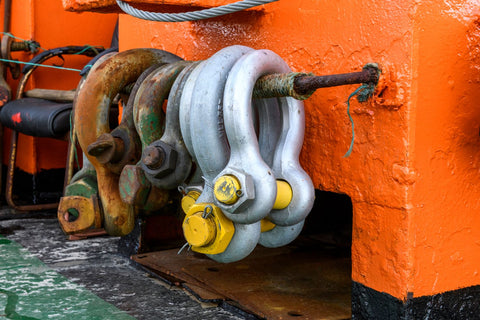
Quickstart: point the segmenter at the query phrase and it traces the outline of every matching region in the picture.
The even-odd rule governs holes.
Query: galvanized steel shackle
[[[191,126],[190,127],[191,117],[192,113],[196,111],[191,109],[193,92],[194,92],[194,86],[197,79],[201,73],[204,65],[201,63],[194,68],[186,79],[183,85],[183,91],[180,100],[180,105],[179,116],[180,126],[181,132],[185,146],[189,152],[192,157],[193,161],[196,162],[196,156],[194,152],[192,139]]]
[[[299,163],[299,155],[303,141],[304,129],[304,114],[303,103],[292,98],[278,98],[282,116],[282,130],[279,140],[275,147],[272,170],[268,172],[268,180],[260,179],[255,180],[254,168],[259,164],[257,152],[262,152],[261,148],[248,147],[244,144],[230,141],[236,138],[245,141],[245,137],[250,137],[253,132],[253,125],[249,121],[252,117],[249,113],[251,109],[248,104],[254,84],[260,76],[271,73],[285,73],[291,71],[287,64],[276,54],[268,50],[259,50],[246,55],[237,62],[229,77],[225,91],[225,109],[224,113],[226,130],[232,149],[230,161],[226,169],[217,177],[217,181],[230,172],[241,171],[251,175],[254,181],[255,200],[236,208],[227,207],[224,202],[222,208],[230,213],[229,217],[233,219],[250,209],[259,211],[256,215],[265,217],[268,213],[268,219],[275,224],[275,229],[261,233],[260,244],[268,246],[280,246],[288,243],[299,234],[303,226],[303,221],[310,211],[314,201],[314,189],[310,178],[301,167]],[[273,209],[275,200],[271,194],[268,202],[269,208],[255,204],[256,199],[263,199],[257,190],[272,192],[273,196],[277,195],[277,180],[291,190],[291,199],[279,210]],[[237,87],[243,83],[251,83],[244,91]],[[241,92],[247,92],[247,99],[242,100]],[[271,173],[274,179],[269,179]]]
[[[230,159],[226,167],[215,179],[216,190],[223,186],[229,188],[239,186],[241,191],[236,201],[230,204],[217,196],[215,202],[225,213],[230,220],[241,223],[253,223],[261,220],[269,214],[274,205],[277,192],[277,183],[273,172],[262,157],[253,122],[254,117],[251,105],[253,89],[257,79],[264,75],[272,73],[284,73],[290,70],[279,56],[268,50],[257,50],[245,55],[239,59],[230,72],[225,88],[224,99],[224,119],[226,132],[231,149]],[[233,176],[231,186],[220,181]],[[283,102],[283,97],[277,100]]]
[[[189,129],[185,134],[190,134],[193,151],[198,165],[201,169],[205,183],[203,191],[197,200],[196,205],[192,210],[201,210],[203,206],[210,206],[214,208],[214,214],[223,216],[223,212],[214,206],[214,200],[213,181],[218,173],[225,167],[229,159],[230,149],[227,141],[223,124],[223,97],[226,80],[230,70],[238,59],[254,49],[242,46],[232,46],[220,50],[207,60],[202,62],[197,68],[202,71],[194,79],[192,89],[189,106],[182,104],[183,111],[190,110]],[[259,222],[248,224],[233,223],[225,219],[221,223],[216,222],[220,229],[233,228],[234,235],[219,235],[218,230],[210,243],[206,244],[202,247],[192,247],[192,250],[204,253],[214,260],[225,263],[241,260],[250,254],[258,243],[261,228]],[[199,213],[189,212],[184,223],[184,232],[188,232],[188,217]],[[222,236],[225,239],[217,239]]]
[[[300,165],[299,158],[304,136],[305,122],[304,106],[302,101],[288,97],[283,99],[287,102],[281,104],[283,120],[283,126],[281,135],[275,150],[273,164],[272,168],[275,176],[279,180],[287,182],[292,191],[291,199],[287,206],[281,209],[277,209],[272,210],[267,219],[276,225],[273,230],[262,233],[259,243],[264,246],[271,247],[276,247],[285,245],[294,240],[300,233],[303,227],[304,221],[312,208],[315,196],[313,184],[309,176]]]
[[[277,210],[272,210],[267,219],[276,225],[273,230],[262,233],[259,243],[268,247],[276,247],[285,245],[294,240],[299,234],[303,228],[304,220],[311,210],[314,202],[314,188],[311,179],[301,166],[299,162],[299,157],[304,136],[304,126],[305,120],[303,102],[292,98],[286,98],[287,103],[281,104],[283,119],[283,129],[275,151],[273,165],[272,169],[276,178],[281,180],[287,182],[292,191],[291,200],[285,208]]]

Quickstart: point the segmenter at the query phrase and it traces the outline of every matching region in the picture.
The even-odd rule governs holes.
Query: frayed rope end
[[[351,125],[352,137],[349,148],[343,157],[346,158],[350,156],[353,150],[355,134],[354,129],[354,122],[350,112],[350,99],[356,95],[359,102],[365,102],[373,95],[375,88],[375,84],[371,83],[363,84],[350,94],[347,100],[347,114],[349,118]]]

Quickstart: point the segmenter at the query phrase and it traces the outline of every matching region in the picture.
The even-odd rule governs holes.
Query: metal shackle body
[[[246,55],[236,63],[228,79],[225,91],[225,109],[224,113],[226,130],[232,150],[228,166],[222,172],[219,177],[229,173],[231,169],[241,170],[252,176],[254,183],[255,199],[249,203],[245,203],[243,206],[235,208],[220,205],[221,208],[230,213],[226,215],[233,220],[245,213],[258,217],[264,217],[268,215],[268,219],[277,226],[272,230],[262,233],[259,243],[268,246],[276,246],[285,245],[297,237],[303,226],[303,222],[313,206],[314,190],[311,180],[299,164],[299,154],[303,143],[304,129],[304,114],[303,103],[292,98],[278,98],[282,119],[282,127],[280,135],[274,149],[272,170],[268,171],[268,175],[272,174],[273,179],[266,180],[254,175],[258,165],[264,166],[259,160],[258,153],[262,156],[263,161],[271,159],[265,159],[268,155],[259,147],[251,137],[253,132],[251,109],[249,103],[255,82],[260,76],[270,73],[286,73],[291,71],[287,64],[276,54],[268,50],[258,50]],[[269,200],[277,194],[276,180],[282,180],[287,182],[292,190],[292,199],[286,207],[280,210],[272,210],[273,202],[264,201],[263,206],[257,203],[265,199],[261,195],[262,191],[270,192]],[[244,90],[237,87],[244,83],[251,84]],[[241,101],[243,92],[247,97]],[[238,138],[241,142],[230,141]]]
[[[216,176],[227,164],[230,153],[230,149],[226,137],[223,122],[223,97],[226,80],[231,69],[237,60],[247,53],[254,50],[243,46],[232,46],[220,50],[208,59],[202,62],[198,67],[201,71],[194,79],[191,101],[189,105],[190,113],[189,129],[185,134],[190,133],[192,144],[192,148],[199,166],[201,167],[204,179],[211,184]]]
[[[109,111],[111,103],[116,95],[127,85],[134,82],[146,68],[157,63],[170,63],[180,60],[180,58],[168,52],[152,49],[133,49],[119,53],[103,62],[96,68],[90,71],[88,76],[79,92],[75,108],[75,127],[82,150],[86,150],[89,145],[96,141],[99,136],[110,132],[109,123]],[[119,176],[113,173],[104,165],[99,162],[94,156],[88,155],[89,160],[96,169],[99,192],[104,214],[104,227],[109,235],[123,236],[133,231],[135,213],[134,208],[121,200],[118,183]]]
[[[135,157],[121,168],[119,183],[120,195],[123,201],[130,205],[142,207],[150,193],[150,186],[142,171],[135,166],[141,157],[141,151],[142,151],[140,139],[135,128],[133,113],[134,106],[136,97],[140,87],[146,78],[162,66],[165,63],[159,63],[151,66],[144,71],[137,79],[130,93],[127,104],[123,109],[122,116],[122,120],[118,127],[112,131],[112,135],[118,131],[127,131],[129,140],[128,144],[134,147],[135,151]]]
[[[272,210],[268,219],[277,225],[284,226],[292,226],[304,220],[312,208],[314,200],[314,189],[313,184],[309,176],[300,165],[299,158],[304,137],[305,119],[303,102],[289,97],[286,97],[286,103],[281,103],[283,120],[282,132],[274,153],[274,159],[272,168],[276,179],[287,181],[293,191],[293,197],[289,204],[286,208],[279,210]]]
[[[245,55],[236,62],[230,73],[226,83],[224,95],[224,120],[227,137],[230,144],[231,152],[229,161],[226,167],[217,175],[216,180],[226,175],[249,177],[250,182],[242,187],[242,193],[253,198],[239,206],[225,204],[215,199],[215,204],[219,206],[232,221],[246,224],[260,221],[270,213],[274,204],[276,195],[276,180],[271,168],[266,163],[261,154],[253,122],[252,99],[253,90],[256,80],[263,75],[273,73],[284,73],[290,71],[282,59],[269,50],[257,50]],[[248,66],[244,61],[250,56],[254,56],[258,59],[248,59]]]
[[[190,123],[191,122],[190,115],[196,110],[191,110],[192,100],[192,96],[194,91],[194,87],[196,80],[201,73],[204,64],[200,63],[191,72],[184,82],[183,87],[183,91],[180,100],[179,119],[181,132],[185,146],[189,152],[192,157],[192,159],[195,163],[197,162],[193,147],[192,138],[191,128]]]
[[[161,174],[172,170],[176,160],[175,151],[158,149],[155,144],[164,132],[165,124],[165,114],[163,110],[163,105],[169,94],[174,81],[183,69],[190,62],[178,61],[173,63],[161,65],[146,76],[139,86],[138,91],[134,98],[133,109],[133,122],[142,145],[142,159],[135,165],[126,166],[122,171],[120,178],[121,197],[126,202],[139,208],[149,211],[156,210],[163,206],[168,199],[168,191],[152,186],[149,177],[154,178]]]
[[[119,175],[125,166],[135,164],[141,156],[141,143],[134,125],[133,113],[135,98],[141,85],[147,76],[162,65],[165,63],[158,63],[160,64],[155,64],[147,68],[137,79],[131,91],[126,104],[123,108],[122,113],[121,121],[117,127],[113,129],[110,135],[115,139],[121,139],[123,146],[123,152],[120,158],[114,161],[110,161],[106,164],[111,171]]]
[[[140,86],[135,99],[133,112],[134,124],[142,144],[142,150],[154,141],[160,139],[164,132],[165,124],[165,114],[162,108],[164,102],[167,98],[173,84],[178,75],[190,62],[184,61],[178,61],[173,63],[161,66],[149,75],[145,79]]]
[[[306,217],[312,209],[315,196],[313,184],[309,176],[300,165],[299,158],[304,137],[305,123],[305,115],[303,102],[290,97],[280,99],[284,103],[280,103],[283,124],[281,134],[275,149],[272,169],[276,179],[286,181],[292,190],[292,198],[289,204],[285,208],[278,210],[273,209],[267,218],[276,225],[274,229],[262,233],[259,242],[262,245],[268,247],[277,247],[286,245],[295,239],[301,232]],[[249,63],[247,59],[245,63]]]
[[[85,153],[82,152],[82,168],[72,176],[65,189],[57,210],[57,216],[62,230],[66,233],[76,233],[94,227],[101,227],[103,223],[100,212],[100,206],[98,202],[98,186],[95,169],[88,159]],[[100,57],[90,69],[93,70],[104,61],[118,53],[112,52]],[[74,107],[80,91],[86,79],[86,74],[80,81],[77,87],[74,99]],[[78,216],[72,222],[69,218],[69,210],[74,209]],[[76,132],[73,126],[72,133],[72,144],[76,139]],[[101,219],[95,217],[98,210]]]
[[[165,129],[161,138],[153,142],[150,146],[161,145],[167,145],[175,151],[177,155],[173,171],[161,177],[157,177],[149,172],[146,172],[147,179],[156,187],[162,189],[173,189],[185,182],[190,174],[192,166],[192,158],[186,147],[180,128],[180,120],[179,116],[180,108],[180,102],[186,80],[191,73],[198,64],[195,62],[185,67],[180,73],[173,84],[168,97],[165,122]]]
[[[235,62],[243,55],[254,50],[243,46],[231,46],[221,50],[197,67],[201,71],[192,82],[192,93],[189,105],[181,104],[184,109],[190,109],[189,130],[185,133],[190,134],[192,147],[198,165],[201,169],[205,183],[204,189],[196,203],[201,204],[213,204],[214,194],[212,186],[214,178],[227,164],[230,152],[223,125],[223,96],[226,79]],[[237,261],[246,257],[251,253],[257,244],[260,234],[260,222],[244,225],[234,223],[235,232],[226,249],[222,252],[207,255],[212,259],[223,263]]]

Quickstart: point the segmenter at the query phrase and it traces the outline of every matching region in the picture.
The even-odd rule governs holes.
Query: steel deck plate
[[[227,264],[221,264],[193,252],[184,252],[177,254],[179,250],[168,250],[136,255],[131,258],[162,276],[195,292],[201,299],[212,300],[222,299],[233,301],[245,310],[262,318],[273,319],[349,319],[351,315],[351,261],[348,254],[316,246],[291,246],[283,248],[270,249],[259,247],[247,258],[238,262]]]

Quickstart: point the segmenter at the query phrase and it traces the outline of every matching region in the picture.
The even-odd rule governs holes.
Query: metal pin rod
[[[29,51],[30,49],[30,47],[28,43],[26,42],[15,41],[11,43],[10,51]]]
[[[344,85],[354,84],[371,83],[377,84],[379,76],[378,68],[373,66],[366,66],[362,71],[358,72],[339,74],[320,76],[316,76],[303,73],[273,74],[264,76],[258,79],[255,85],[253,94],[254,98],[267,98],[289,96],[302,100],[308,98],[316,89]]]
[[[372,67],[368,67],[363,70],[359,72],[348,73],[323,76],[309,76],[299,77],[295,78],[294,84],[294,88],[297,93],[302,94],[306,94],[319,88],[323,88],[337,86],[353,84],[372,83],[378,83],[378,73],[376,69]]]

